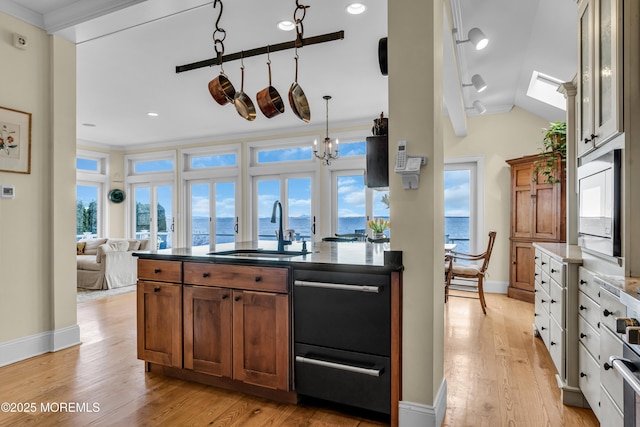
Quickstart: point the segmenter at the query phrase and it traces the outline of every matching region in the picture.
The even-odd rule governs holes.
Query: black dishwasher
[[[293,295],[294,315],[295,388],[299,394],[384,413],[390,415],[391,383],[390,361],[391,345],[391,315],[390,276],[383,274],[332,272],[309,270],[295,270]]]

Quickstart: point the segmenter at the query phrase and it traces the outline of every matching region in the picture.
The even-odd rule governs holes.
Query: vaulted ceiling
[[[208,141],[239,136],[255,136],[317,129],[321,134],[325,124],[325,106],[322,95],[331,95],[329,118],[331,127],[371,124],[381,111],[388,112],[387,78],[381,75],[378,63],[378,40],[388,34],[386,1],[360,0],[368,6],[363,15],[349,15],[344,11],[349,0],[301,1],[309,6],[304,23],[304,36],[308,37],[345,30],[345,39],[299,48],[299,82],[310,102],[311,123],[304,123],[293,114],[287,102],[285,114],[267,120],[258,110],[256,121],[245,121],[231,105],[219,106],[210,96],[206,84],[220,73],[218,65],[177,74],[174,67],[215,57],[212,35],[218,11],[211,1],[195,0],[0,0],[1,10],[77,43],[77,135],[79,140],[117,147],[141,146],[149,143]],[[503,112],[517,106],[548,120],[564,119],[564,111],[527,97],[526,92],[533,69],[568,82],[576,72],[577,7],[574,0],[450,0],[454,26],[464,35],[471,27],[479,27],[490,39],[489,47],[477,52],[467,44],[450,43],[455,60],[444,73],[455,73],[460,83],[468,83],[473,74],[481,74],[488,85],[487,90],[479,94],[467,87],[454,90],[458,99],[445,99],[445,105],[470,106],[477,98],[487,107],[487,114]],[[295,2],[291,0],[234,0],[225,2],[220,25],[226,30],[225,53],[231,53],[294,40],[295,32],[284,32],[276,28],[277,21],[293,18]],[[271,53],[273,85],[285,98],[295,75],[294,51]],[[256,103],[255,94],[268,85],[266,57],[261,55],[244,60],[246,75],[244,89]],[[240,89],[240,61],[224,63],[224,70],[236,88]],[[146,112],[157,112],[159,117],[149,117]]]

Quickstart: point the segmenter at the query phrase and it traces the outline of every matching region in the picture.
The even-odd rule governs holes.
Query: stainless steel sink
[[[247,258],[259,258],[282,259],[286,259],[303,255],[305,255],[309,252],[290,251],[286,251],[282,252],[270,250],[253,249],[251,250],[232,250],[228,251],[212,252],[208,254],[210,255],[229,256]]]

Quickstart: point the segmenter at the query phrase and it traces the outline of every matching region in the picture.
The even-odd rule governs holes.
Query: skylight
[[[534,70],[532,76],[526,95],[535,99],[565,111],[566,109],[566,101],[563,95],[556,90],[562,82],[555,78],[541,73]]]

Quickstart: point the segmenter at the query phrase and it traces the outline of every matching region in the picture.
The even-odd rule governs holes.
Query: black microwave
[[[578,167],[578,210],[579,214],[578,231],[578,241],[580,246],[586,249],[607,255],[617,257],[621,256],[621,161],[622,153],[620,149],[615,149],[601,156]]]

